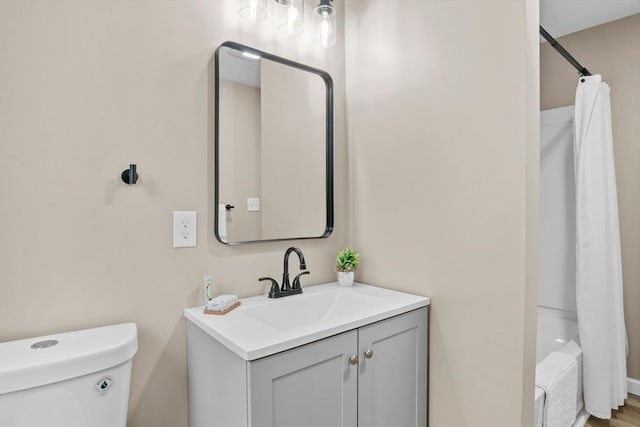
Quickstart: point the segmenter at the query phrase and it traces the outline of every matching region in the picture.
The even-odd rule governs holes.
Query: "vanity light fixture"
[[[267,4],[267,0],[240,0],[240,9],[239,13],[241,17],[251,22],[262,21],[266,19],[267,15],[266,10]]]
[[[314,27],[314,44],[326,48],[333,47],[336,42],[336,17],[335,10],[331,4],[331,0],[320,0],[319,5],[315,8],[313,13]]]
[[[333,0],[319,0],[318,6],[313,9],[313,22],[314,44],[324,48],[329,48],[335,46],[337,29],[336,22],[336,11],[332,4]],[[305,0],[274,0],[279,22],[277,26],[279,32],[292,36],[298,35],[303,32],[304,8],[304,4]],[[248,21],[255,22],[265,20],[267,16],[267,0],[240,0],[240,16]]]

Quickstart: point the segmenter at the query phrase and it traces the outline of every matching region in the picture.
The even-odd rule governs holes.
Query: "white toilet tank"
[[[137,350],[137,329],[134,322],[10,342],[0,343],[0,427],[126,427],[132,359]]]

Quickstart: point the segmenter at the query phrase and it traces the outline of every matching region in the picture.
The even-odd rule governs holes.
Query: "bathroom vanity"
[[[189,409],[189,427],[301,427],[368,427],[373,426],[426,427],[427,407],[427,340],[429,298],[422,297],[361,284],[343,288],[331,283],[305,287],[303,293],[280,300],[268,299],[265,295],[243,299],[241,307],[223,316],[204,315],[202,307],[186,309],[188,353]]]

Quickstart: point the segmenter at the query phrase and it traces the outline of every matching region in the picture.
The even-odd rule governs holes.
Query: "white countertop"
[[[270,299],[265,295],[241,299],[241,306],[224,315],[204,315],[203,306],[185,309],[184,314],[187,319],[245,360],[254,360],[302,345],[429,305],[431,300],[428,298],[357,283],[350,287],[340,287],[335,283],[324,284],[304,287],[302,294],[275,299]]]

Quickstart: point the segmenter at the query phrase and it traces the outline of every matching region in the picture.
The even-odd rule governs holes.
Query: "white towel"
[[[225,204],[219,204],[218,209],[218,235],[221,240],[227,242],[227,212]]]
[[[578,366],[577,359],[571,355],[560,352],[551,352],[543,361],[539,363],[536,369],[536,386],[544,390],[545,394],[545,401],[543,415],[543,427],[571,427],[575,419],[578,385]]]

